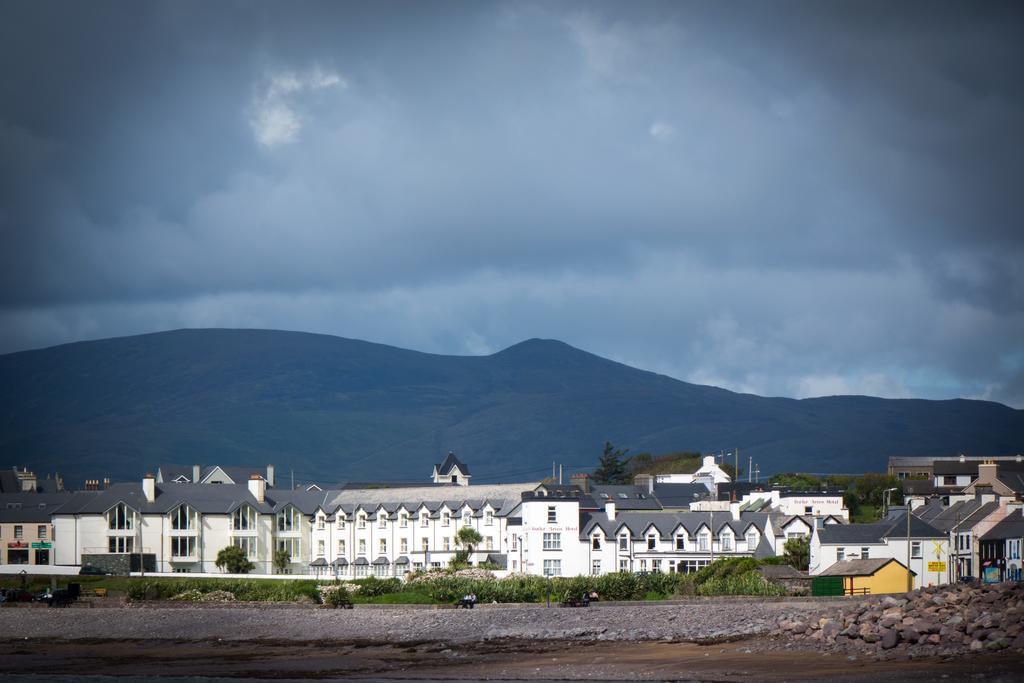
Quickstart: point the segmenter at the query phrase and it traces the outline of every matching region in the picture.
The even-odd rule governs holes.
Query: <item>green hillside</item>
[[[606,439],[635,452],[708,451],[740,447],[743,459],[752,454],[764,473],[780,471],[848,472],[883,468],[888,454],[1015,453],[1024,441],[1024,412],[991,402],[895,400],[853,396],[798,400],[758,397],[679,381],[612,362],[556,341],[529,340],[487,357],[440,356],[331,336],[279,331],[209,329],[177,331],[72,344],[0,356],[0,466],[29,465],[44,473],[56,470],[72,481],[88,475],[135,479],[159,463],[277,464],[280,470],[329,482],[371,478],[423,479],[442,453],[452,449],[471,465],[476,482],[544,476],[554,460],[576,470],[594,465]]]

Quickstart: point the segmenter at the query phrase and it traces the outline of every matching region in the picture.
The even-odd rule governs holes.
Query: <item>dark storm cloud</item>
[[[0,26],[0,55],[9,67],[0,85],[0,350],[182,326],[259,326],[321,331],[443,352],[485,353],[530,336],[551,337],[678,377],[762,393],[796,395],[857,391],[884,395],[985,396],[1021,405],[1023,307],[1021,213],[1023,16],[1014,4],[936,3],[440,4],[203,3],[9,5]]]

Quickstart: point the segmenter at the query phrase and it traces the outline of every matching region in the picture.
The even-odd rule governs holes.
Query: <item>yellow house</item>
[[[917,574],[897,560],[890,558],[878,558],[874,559],[854,559],[837,562],[818,575],[840,577],[843,583],[844,594],[851,595],[877,594],[907,592],[912,584],[911,577]]]

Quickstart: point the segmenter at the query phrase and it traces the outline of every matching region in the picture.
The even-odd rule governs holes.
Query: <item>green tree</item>
[[[769,480],[769,484],[789,487],[796,490],[819,490],[822,486],[822,480],[812,475],[799,473],[780,473],[772,476]]]
[[[611,442],[605,442],[603,454],[600,459],[599,466],[594,473],[593,478],[596,484],[623,484],[629,482],[629,476],[626,469],[624,459],[628,450],[616,449]]]
[[[273,555],[273,566],[278,573],[285,573],[291,561],[290,553],[286,549],[282,548],[275,551]]]
[[[452,563],[456,565],[464,565],[468,563],[470,556],[476,547],[482,542],[483,538],[480,533],[471,527],[464,526],[455,534],[455,543],[460,549],[453,558]]]
[[[796,537],[787,540],[784,546],[784,555],[788,563],[795,568],[799,570],[806,571],[809,565],[810,543],[809,539],[805,537]]]
[[[233,545],[229,545],[218,552],[215,563],[218,568],[233,574],[244,574],[254,570],[254,564],[248,559],[244,550],[240,547]]]

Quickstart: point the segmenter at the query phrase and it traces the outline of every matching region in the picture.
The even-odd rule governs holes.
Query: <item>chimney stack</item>
[[[577,486],[586,494],[590,492],[590,475],[586,473],[576,473],[571,475],[570,480],[570,484]]]
[[[199,464],[194,464],[192,468],[192,483],[200,483],[201,475],[201,468]]]
[[[266,485],[272,488],[275,486],[275,481],[274,477],[275,473],[275,469],[273,464],[268,464],[266,468],[267,473],[266,478]]]
[[[249,479],[248,486],[250,492],[258,503],[265,503],[265,492],[266,482],[259,474],[252,474]]]
[[[605,509],[606,515],[609,521],[614,521],[616,514],[616,504],[612,501],[607,501],[605,504]]]
[[[155,478],[153,474],[147,473],[143,479],[143,492],[147,502],[152,503],[155,501]],[[103,482],[107,485],[107,479]]]
[[[729,508],[733,521],[740,521],[740,503],[734,500],[729,503]]]
[[[634,480],[634,485],[645,488],[648,494],[653,494],[655,478],[654,475],[644,473],[635,475]]]

